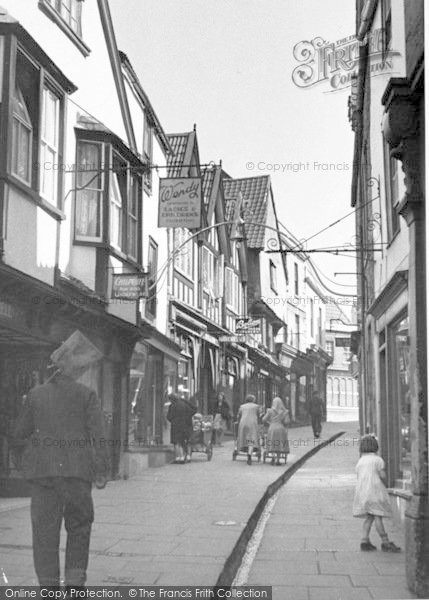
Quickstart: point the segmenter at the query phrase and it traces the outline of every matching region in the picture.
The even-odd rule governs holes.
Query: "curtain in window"
[[[76,236],[97,239],[101,239],[101,198],[103,186],[103,177],[101,159],[102,145],[97,143],[79,142],[77,150],[77,163],[76,168],[77,172],[76,211],[76,224],[75,226]]]
[[[30,183],[31,175],[31,152],[32,130],[32,125],[24,98],[20,89],[16,89],[13,101],[13,114],[12,137],[12,173],[16,175],[25,182]]]

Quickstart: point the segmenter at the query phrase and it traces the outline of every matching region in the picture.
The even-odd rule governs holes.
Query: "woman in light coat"
[[[267,450],[272,456],[271,465],[275,464],[280,465],[280,458],[281,454],[285,454],[285,463],[289,452],[289,447],[288,436],[286,426],[289,421],[289,413],[280,397],[274,397],[271,408],[269,408],[263,418],[263,422],[269,425],[267,436]],[[274,459],[276,455],[277,460]]]
[[[260,413],[260,408],[254,395],[247,395],[244,403],[240,407],[238,415],[239,419],[238,432],[237,449],[240,450],[247,447],[247,464],[251,466],[252,458],[252,453],[255,448],[259,449],[259,434],[258,421]]]

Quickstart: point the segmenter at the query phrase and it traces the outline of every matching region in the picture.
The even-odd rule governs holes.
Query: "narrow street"
[[[148,470],[141,476],[109,483],[105,490],[94,492],[96,515],[91,542],[88,585],[152,584],[161,585],[214,585],[251,513],[269,484],[284,472],[284,468],[255,463],[248,468],[242,455],[235,462],[231,460],[233,444],[230,440],[215,452],[211,463],[201,454],[195,454],[191,465],[174,465]],[[247,584],[274,585],[274,599],[328,599],[413,598],[405,590],[404,555],[363,554],[359,551],[360,521],[351,517],[351,506],[354,483],[354,466],[357,459],[356,424],[326,423],[322,434],[323,441],[339,431],[347,430],[347,434],[312,457],[281,489],[247,580]],[[0,565],[11,585],[36,585],[32,557],[29,503],[27,499],[4,500],[0,503]],[[290,429],[291,454],[288,461],[289,465],[315,446],[310,427]],[[396,542],[403,545],[398,533],[388,525]],[[66,537],[62,537],[62,558]]]

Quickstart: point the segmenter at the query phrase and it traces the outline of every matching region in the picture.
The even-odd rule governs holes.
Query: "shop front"
[[[49,375],[50,354],[77,329],[95,344],[104,355],[101,361],[86,371],[79,381],[94,389],[100,399],[105,419],[106,440],[110,453],[110,475],[113,479],[118,474],[119,458],[124,438],[124,411],[128,385],[129,360],[135,343],[135,328],[105,313],[103,309],[88,309],[89,302],[71,304],[67,296],[60,290],[34,282],[25,276],[20,276],[19,281],[6,272],[3,276],[2,283],[9,279],[9,284],[0,297],[0,491],[1,496],[27,495],[28,489],[19,472],[19,453],[12,439],[12,434],[16,420],[26,396],[31,388],[46,381]],[[76,290],[74,300],[79,296]]]

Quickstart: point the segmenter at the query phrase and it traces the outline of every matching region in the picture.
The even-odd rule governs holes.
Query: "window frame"
[[[101,209],[99,213],[101,235],[96,237],[76,235],[76,196],[78,191],[74,185],[74,196],[75,206],[74,211],[75,219],[73,237],[73,244],[78,245],[98,245],[107,248],[110,253],[136,266],[141,266],[142,254],[142,221],[143,217],[141,205],[142,201],[142,182],[140,173],[130,173],[133,167],[132,154],[122,149],[111,135],[107,135],[103,132],[93,132],[76,128],[76,157],[79,143],[99,144],[103,146],[100,172],[103,176],[103,190],[99,189],[101,201]],[[118,245],[113,242],[111,232],[112,223],[111,222],[112,212],[111,208],[112,198],[111,194],[115,171],[120,172],[122,168],[126,171],[125,181],[118,180],[118,190],[121,198],[120,229],[121,243]],[[130,255],[128,243],[128,209],[131,196],[131,181],[136,181],[137,191],[137,234],[136,238],[137,250],[137,256]],[[114,156],[120,163],[119,167],[114,168]]]
[[[58,207],[61,201],[60,188],[60,173],[63,169],[60,169],[61,143],[61,129],[64,128],[64,108],[62,111],[62,101],[58,93],[50,83],[49,80],[44,80],[41,87],[41,109],[39,113],[39,141],[38,145],[39,151],[39,180],[38,185],[40,194],[43,199],[50,204]],[[53,96],[57,102],[55,109],[55,128],[57,128],[55,134],[56,138],[56,146],[50,144],[51,140],[44,139],[44,125],[47,114],[45,102],[45,92]],[[54,174],[53,183],[53,188],[56,192],[56,202],[51,200],[45,193],[43,189],[44,176],[48,170],[42,166],[48,163],[45,153],[47,149],[53,152],[54,158],[52,162],[50,171]],[[63,120],[60,113],[63,112]]]
[[[20,180],[31,188],[32,182],[32,177],[33,135],[34,128],[30,117],[26,101],[20,88],[15,80],[15,87],[11,102],[12,104],[12,124],[11,145],[10,170],[12,175]],[[20,132],[22,128],[26,128],[29,133],[29,140],[27,158],[28,179],[26,179],[20,175],[17,171],[14,171],[14,166],[15,160],[19,165],[19,150],[21,138]],[[26,114],[26,119],[25,119],[15,111],[15,105],[20,102],[23,104]],[[18,124],[18,136],[15,141],[14,128],[14,124],[15,120]],[[15,151],[15,142],[16,141],[17,147]]]
[[[67,21],[61,12],[62,0],[38,0],[38,7],[48,18],[56,24],[85,57],[89,56],[91,51],[87,44],[83,41],[82,32],[82,8],[84,0],[77,0],[77,6],[79,9],[79,32],[75,31]],[[58,6],[60,6],[60,10],[58,10]]]
[[[2,96],[0,107],[0,122],[3,133],[2,141],[7,150],[0,159],[0,175],[7,183],[23,192],[27,198],[57,220],[66,219],[63,208],[64,175],[62,169],[58,170],[56,203],[49,202],[41,193],[40,188],[41,125],[42,109],[41,99],[43,87],[47,86],[59,99],[59,118],[58,163],[62,163],[64,153],[65,137],[65,97],[77,89],[71,81],[66,78],[35,41],[30,38],[14,23],[2,23],[0,27],[0,33],[3,37],[3,56],[4,64]],[[12,170],[13,105],[14,87],[21,87],[29,114],[33,130],[31,149],[31,170],[29,182],[24,180]],[[28,88],[24,94],[19,75],[23,73],[23,67],[29,70],[27,74],[31,79],[31,96]]]
[[[174,269],[190,282],[194,282],[194,259],[195,257],[194,240],[189,238],[191,237],[188,229],[184,228],[173,228],[173,249],[176,245],[176,237],[180,237],[179,242],[177,246],[184,244],[180,251],[174,255],[173,262]],[[187,251],[190,257],[185,259],[184,263],[189,264],[189,272],[183,268],[179,261],[181,259],[185,256]],[[183,243],[187,240],[187,244]],[[190,248],[186,248],[188,244]],[[186,253],[182,253],[184,249]]]
[[[74,243],[84,242],[85,243],[103,242],[104,233],[104,201],[106,190],[106,178],[105,171],[102,166],[103,164],[106,151],[105,143],[100,141],[90,140],[78,137],[76,140],[76,167],[74,190]],[[99,236],[85,236],[77,233],[77,195],[81,190],[78,189],[79,166],[78,156],[79,144],[90,144],[100,146],[100,162],[101,188],[94,188],[94,189],[98,194],[99,207],[97,211],[100,219],[99,228],[100,233]],[[85,189],[93,189],[86,186]]]

